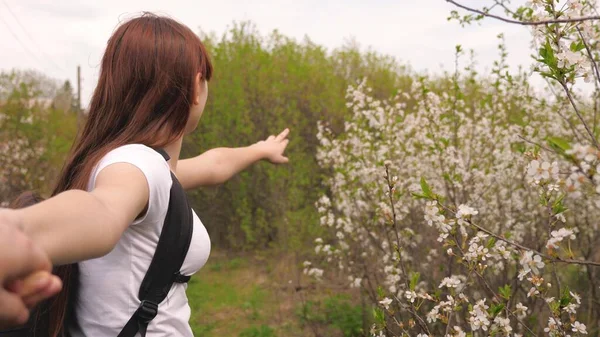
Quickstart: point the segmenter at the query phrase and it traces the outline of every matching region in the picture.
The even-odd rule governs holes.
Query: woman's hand
[[[183,160],[179,160],[176,171],[177,177],[184,188],[188,190],[202,186],[212,186],[224,183],[240,172],[262,159],[269,160],[271,163],[278,164],[288,163],[289,159],[283,155],[289,141],[287,138],[290,130],[286,128],[277,136],[270,135],[267,139],[245,147],[229,148],[214,148],[205,152],[198,156]]]
[[[281,164],[288,163],[289,159],[283,155],[284,152],[290,140],[287,137],[289,133],[289,129],[287,128],[280,133],[280,134],[276,136],[272,135],[265,140],[259,142],[255,144],[260,150],[263,154],[264,158],[274,164]]]
[[[29,310],[40,302],[58,293],[62,286],[60,279],[50,273],[51,264],[46,254],[29,239],[19,228],[19,218],[13,210],[0,210],[0,285],[0,329],[24,324],[29,316]]]

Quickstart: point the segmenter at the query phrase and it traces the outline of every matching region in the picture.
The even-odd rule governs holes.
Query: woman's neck
[[[166,151],[170,158],[169,163],[170,168],[173,173],[176,173],[177,164],[178,162],[181,150],[183,137],[181,137],[169,144],[167,144],[164,148],[165,152]]]

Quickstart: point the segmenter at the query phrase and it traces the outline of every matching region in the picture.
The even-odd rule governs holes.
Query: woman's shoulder
[[[113,149],[107,153],[101,158],[96,166],[94,177],[104,168],[112,164],[119,163],[129,163],[139,168],[145,175],[149,183],[153,183],[157,180],[168,180],[170,184],[170,169],[169,165],[165,159],[160,153],[148,146],[141,144],[126,144]]]
[[[170,171],[169,165],[163,156],[157,151],[152,148],[142,144],[126,144],[113,149],[104,155],[100,160],[98,164],[99,167],[104,167],[107,163],[122,162],[128,162],[136,165],[149,166],[157,166],[167,173]]]
[[[152,148],[148,146],[142,144],[138,144],[134,143],[135,144],[128,144],[117,147],[108,152],[105,156],[120,155],[125,155],[140,156],[150,158],[157,160],[166,161],[159,152]]]
[[[148,184],[149,190],[149,195],[148,208],[146,213],[143,217],[136,220],[134,224],[140,223],[146,220],[153,222],[163,219],[167,209],[169,200],[169,191],[172,185],[172,181],[170,168],[166,160],[160,153],[153,149],[142,144],[127,144],[116,148],[107,153],[99,162],[91,178],[88,188],[90,190],[94,187],[96,176],[107,166],[118,163],[128,163],[138,168],[144,176]]]

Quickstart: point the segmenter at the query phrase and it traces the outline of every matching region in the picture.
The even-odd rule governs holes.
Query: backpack
[[[138,292],[138,298],[141,302],[138,308],[120,332],[117,337],[135,337],[139,331],[141,337],[145,337],[148,324],[157,316],[159,304],[165,299],[174,283],[187,283],[191,277],[180,274],[180,270],[188,251],[193,232],[193,217],[191,208],[184,190],[175,175],[171,171],[171,176],[173,183],[171,188],[168,209],[155,253]],[[30,336],[35,330],[35,336],[47,336],[47,324],[36,325],[35,321],[30,320],[24,327],[0,332],[0,337],[23,337]],[[167,153],[161,149],[155,149],[167,162],[170,158]],[[42,323],[49,315],[42,315]],[[46,331],[40,331],[40,327],[46,329]]]

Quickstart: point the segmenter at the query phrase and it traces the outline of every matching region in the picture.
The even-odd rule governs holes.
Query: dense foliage
[[[211,235],[211,239],[219,245],[240,248],[259,248],[273,245],[297,249],[307,246],[320,229],[318,225],[318,214],[313,206],[322,190],[322,180],[327,171],[319,167],[315,158],[316,149],[318,145],[316,124],[323,119],[339,129],[347,112],[344,95],[347,86],[368,75],[377,97],[387,97],[395,91],[407,72],[391,59],[372,52],[360,53],[357,48],[349,46],[330,52],[308,40],[298,42],[274,32],[268,36],[261,36],[249,23],[235,26],[220,38],[213,36],[204,38],[217,71],[209,87],[209,100],[198,130],[184,143],[184,155],[194,155],[213,147],[226,146],[246,146],[277,133],[285,127],[291,127],[290,144],[286,151],[291,161],[286,167],[273,167],[269,165],[256,165],[222,186],[198,190],[193,194],[195,205]]]
[[[28,190],[36,190],[42,193],[48,193],[52,183],[58,174],[65,156],[69,149],[76,133],[76,104],[69,81],[60,87],[55,81],[35,72],[14,71],[9,73],[0,73],[0,204],[6,204],[19,193]]]

